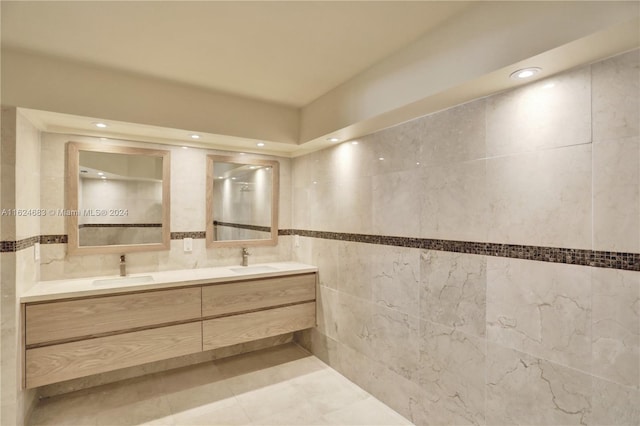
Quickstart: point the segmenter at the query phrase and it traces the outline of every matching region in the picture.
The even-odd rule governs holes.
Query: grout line
[[[487,156],[483,158],[479,158],[474,160],[469,160],[469,162],[474,161],[485,161],[506,158],[521,155],[527,154],[538,153],[548,151],[560,150],[566,148],[577,147],[587,145],[592,145],[592,141],[563,145],[559,146],[551,146],[543,148],[533,150],[519,151],[510,153],[502,154],[491,156]]]

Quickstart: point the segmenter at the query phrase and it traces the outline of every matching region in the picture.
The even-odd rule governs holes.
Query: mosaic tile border
[[[40,238],[40,244],[67,244],[68,242],[68,236],[66,235],[41,235]]]
[[[16,252],[28,248],[32,246],[36,243],[40,241],[40,237],[30,237],[21,240],[13,241],[4,241],[0,242],[0,252]]]
[[[173,240],[179,240],[187,238],[200,239],[205,239],[206,235],[205,231],[194,231],[192,232],[171,232],[170,235],[170,239]]]
[[[385,236],[365,234],[356,234],[303,230],[286,230],[287,234],[280,235],[298,235],[306,237],[404,247],[482,255],[557,263],[634,271],[640,271],[640,253],[617,252],[592,250],[523,245],[459,241],[435,239]]]
[[[237,228],[271,233],[271,227],[267,226],[261,226],[229,222],[213,221],[214,226],[223,226]]]
[[[279,229],[277,235],[282,236],[299,235],[305,237],[364,243],[442,251],[539,261],[557,263],[634,271],[640,271],[640,253],[617,252],[579,249],[523,245],[446,240],[422,238],[400,237],[365,234],[358,234],[292,229]],[[37,242],[41,244],[64,244],[68,242],[67,235],[42,235],[38,237],[32,237],[17,241],[0,241],[0,252],[16,252],[30,247]],[[177,240],[187,238],[204,239],[207,234],[203,231],[171,232],[171,240]]]

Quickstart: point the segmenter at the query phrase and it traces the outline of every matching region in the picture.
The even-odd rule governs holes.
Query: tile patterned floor
[[[292,343],[270,349],[203,364],[151,375],[42,400],[32,415],[30,425],[116,426],[121,425],[374,425],[412,425],[407,420],[316,358]]]

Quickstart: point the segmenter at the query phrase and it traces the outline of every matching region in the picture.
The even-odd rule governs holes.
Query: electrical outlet
[[[191,238],[184,238],[183,240],[184,248],[184,252],[192,252],[193,248],[193,239]]]
[[[39,261],[40,259],[40,243],[35,243],[34,246],[34,259],[35,261]]]

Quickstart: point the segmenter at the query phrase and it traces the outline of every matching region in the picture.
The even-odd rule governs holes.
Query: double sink
[[[144,275],[140,276],[129,276],[95,280],[91,283],[95,286],[100,286],[124,284],[140,284],[153,282],[154,280],[153,276],[149,275]],[[277,271],[279,269],[266,265],[258,265],[254,266],[240,267],[227,268],[231,271],[237,274],[244,274],[261,273]]]

